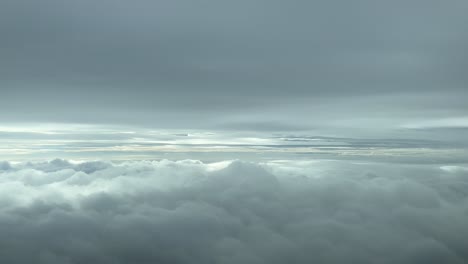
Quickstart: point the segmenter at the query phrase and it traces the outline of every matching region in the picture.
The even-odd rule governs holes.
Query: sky
[[[122,264],[216,264],[325,263],[399,264],[468,263],[468,15],[468,1],[458,0],[306,0],[0,0],[0,263],[79,264],[85,263]]]
[[[224,1],[204,0],[195,2],[186,0],[170,1],[112,1],[4,0],[0,5],[0,103],[0,118],[3,134],[23,129],[32,130],[47,123],[49,130],[72,132],[77,125],[102,129],[138,132],[152,130],[186,134],[192,131],[225,134],[227,142],[231,133],[243,133],[263,138],[278,135],[366,138],[428,139],[451,142],[465,141],[468,127],[467,61],[468,33],[466,29],[468,4],[464,1],[390,1],[271,1],[256,0]]]

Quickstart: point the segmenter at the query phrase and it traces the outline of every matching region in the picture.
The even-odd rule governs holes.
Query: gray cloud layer
[[[359,118],[372,116],[387,124],[408,117],[419,119],[430,117],[467,116],[466,78],[468,34],[464,27],[468,22],[466,12],[468,5],[463,1],[369,1],[268,1],[260,0],[222,1],[204,0],[195,3],[187,0],[173,1],[111,1],[5,0],[0,3],[0,33],[3,40],[0,44],[0,118],[5,121],[39,121],[109,123],[134,123],[146,126],[196,128],[217,127],[232,129],[247,129],[260,118],[271,128],[312,128],[330,119],[339,121],[354,118],[353,127],[363,125]],[[250,119],[252,111],[256,113],[254,121]],[[384,100],[390,93],[392,100]]]
[[[391,166],[383,164],[357,164],[334,162],[313,162],[255,164],[242,162],[206,164],[195,161],[128,162],[119,164],[96,162],[73,164],[63,160],[56,160],[51,162],[12,164],[6,162],[0,163],[0,262],[5,263],[121,263],[399,263],[466,263],[468,242],[468,168],[456,166],[438,168],[431,166]]]

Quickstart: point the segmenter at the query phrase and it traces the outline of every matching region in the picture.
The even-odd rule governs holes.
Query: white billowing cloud
[[[468,172],[464,167],[399,166],[379,164],[355,164],[340,162],[274,162],[259,164],[238,161],[207,164],[197,161],[140,161],[119,163],[101,162],[74,163],[62,160],[39,163],[0,163],[0,263],[7,263],[194,263],[452,263],[466,263],[468,259]]]

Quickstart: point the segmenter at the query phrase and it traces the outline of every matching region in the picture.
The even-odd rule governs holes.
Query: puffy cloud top
[[[355,164],[339,162],[328,168],[321,163],[305,162],[297,163],[275,162],[259,164],[238,161],[207,164],[197,161],[145,161],[116,163],[100,162],[75,163],[63,160],[55,160],[50,162],[13,164],[0,162],[0,263],[22,263],[222,263],[466,263],[468,259],[468,172],[464,167],[402,166],[397,167],[381,164]]]

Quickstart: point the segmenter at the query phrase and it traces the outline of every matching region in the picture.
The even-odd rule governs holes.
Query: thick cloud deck
[[[468,263],[468,171],[461,167],[422,167],[410,166],[398,168],[389,165],[338,163],[329,171],[318,163],[278,163],[256,164],[236,161],[212,164],[190,161],[131,162],[116,164],[104,162],[93,162],[74,164],[61,159],[46,163],[0,164],[0,263],[121,263],[359,263]]]

